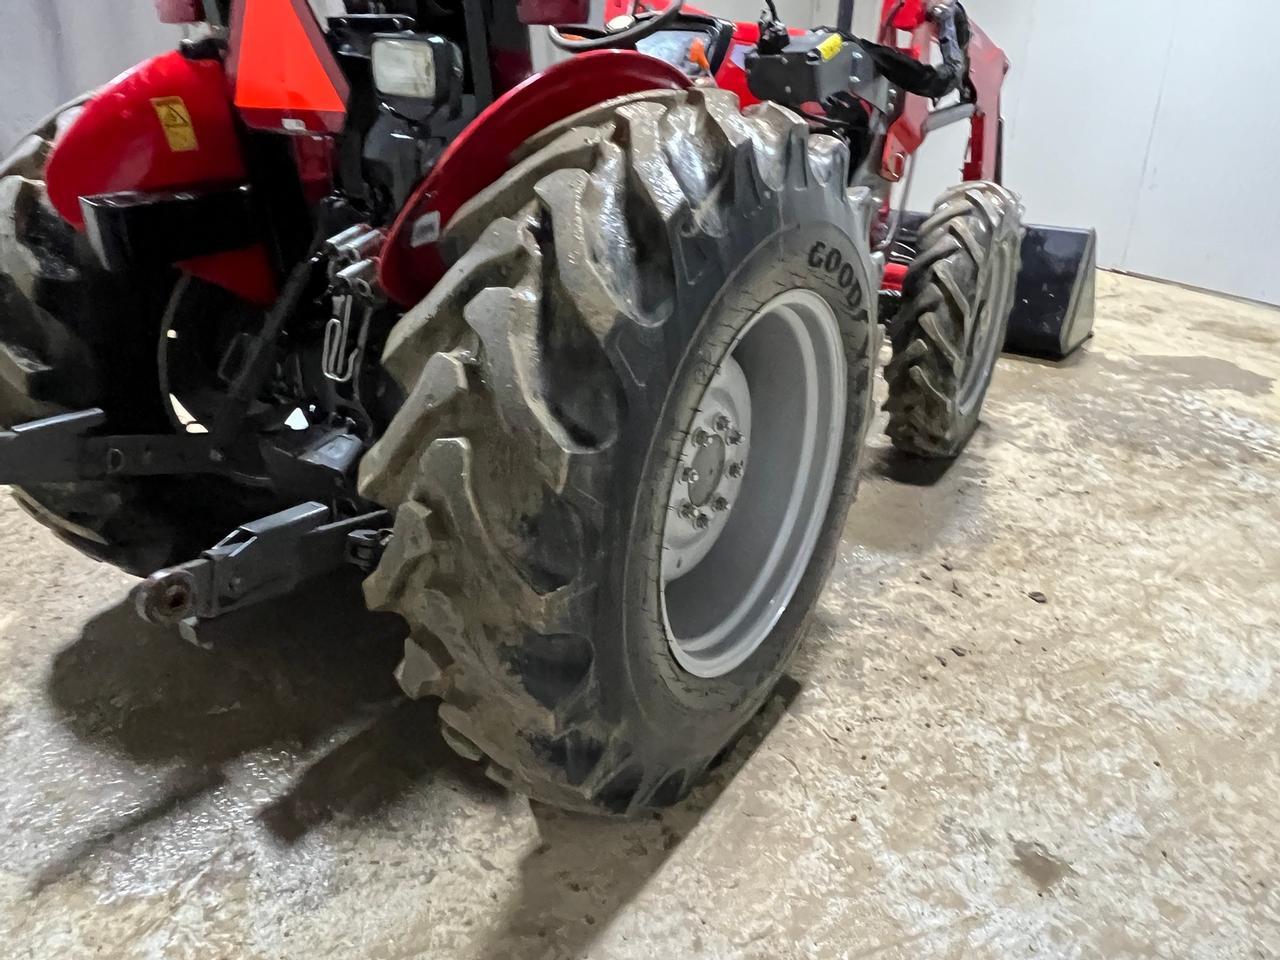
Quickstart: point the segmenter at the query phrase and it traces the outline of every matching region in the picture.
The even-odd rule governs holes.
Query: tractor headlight
[[[372,71],[375,88],[384,96],[409,98],[440,103],[453,99],[461,80],[462,72],[461,54],[457,46],[440,36],[420,34],[411,36],[377,37],[372,44]]]

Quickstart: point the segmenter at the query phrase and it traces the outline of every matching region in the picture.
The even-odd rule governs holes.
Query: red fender
[[[60,215],[79,231],[85,226],[79,198],[126,191],[151,192],[242,183],[247,175],[233,116],[227,78],[221,64],[212,60],[193,61],[174,51],[144,62],[125,73],[98,92],[56,143],[46,169],[49,199]],[[256,303],[269,304],[275,299],[277,282],[263,246],[256,246],[184,262],[178,266]]]
[[[506,173],[512,153],[530,137],[551,124],[604,101],[628,94],[655,89],[683,89],[691,84],[685,73],[662,61],[633,51],[606,50],[581,54],[553,66],[504,94],[479,115],[448,148],[405,206],[390,231],[381,261],[379,281],[390,298],[406,307],[422,300],[446,270],[435,243],[440,231],[466,201]]]

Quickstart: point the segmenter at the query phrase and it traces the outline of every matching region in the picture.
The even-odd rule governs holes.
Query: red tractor
[[[835,557],[871,420],[882,316],[890,314],[889,433],[898,448],[919,457],[956,457],[973,434],[1015,299],[1024,229],[1018,199],[1001,185],[1000,92],[1008,61],[955,1],[887,0],[875,42],[851,35],[851,2],[833,28],[790,30],[769,5],[759,23],[729,23],[683,4],[611,3],[602,26],[588,27],[588,0],[352,0],[322,24],[306,0],[158,0],[165,19],[192,24],[190,39],[50,117],[0,165],[0,425],[0,475],[31,514],[82,551],[145,577],[135,597],[144,618],[191,627],[350,564],[364,569],[368,605],[400,614],[409,627],[398,677],[409,696],[436,696],[447,741],[509,786],[563,807],[622,814],[681,798],[760,706],[786,666]],[[922,219],[890,203],[927,132],[962,120],[972,126],[963,179]],[[1054,267],[1040,243],[1035,281],[1043,292],[1034,319],[1074,329],[1088,312],[1087,266]],[[551,25],[554,44],[573,55],[534,76],[529,24]]]

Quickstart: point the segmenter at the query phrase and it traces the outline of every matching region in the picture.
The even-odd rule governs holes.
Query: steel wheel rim
[[[757,310],[722,357],[688,422],[681,426],[681,445],[664,520],[660,602],[671,653],[680,666],[697,677],[714,678],[732,672],[756,652],[784,614],[811,560],[835,486],[846,420],[847,370],[838,320],[830,304],[812,290],[794,289],[778,295]]]

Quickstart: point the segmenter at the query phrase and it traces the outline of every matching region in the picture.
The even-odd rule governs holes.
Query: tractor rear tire
[[[93,406],[104,407],[111,427],[124,430],[168,430],[156,373],[156,344],[169,284],[124,283],[100,270],[89,246],[50,206],[43,176],[54,138],[79,114],[79,102],[51,115],[0,162],[0,428]],[[226,526],[228,495],[215,480],[197,478],[190,480],[150,479],[31,484],[12,491],[21,506],[65,541],[88,555],[141,575],[197,555],[235,526]]]
[[[399,612],[411,630],[398,676],[410,696],[438,695],[444,738],[501,783],[554,806],[620,816],[681,799],[768,698],[799,640],[836,554],[873,405],[871,388],[878,337],[863,209],[847,196],[848,148],[775,105],[740,108],[732,93],[696,89],[679,95],[626,101],[568,124],[457,213],[442,240],[457,260],[437,288],[393,329],[383,359],[408,399],[361,467],[361,493],[395,511],[395,537],[365,589],[371,608]],[[746,382],[757,392],[741,404],[741,429],[707,408]],[[685,456],[701,457],[704,484],[736,492],[737,506],[703,489]],[[717,532],[703,559],[684,544],[706,529]],[[782,559],[757,566],[753,546],[778,543]],[[696,619],[741,629],[708,642]],[[775,591],[756,590],[781,570],[795,574]],[[687,558],[690,572],[669,571]]]
[[[1005,188],[990,182],[963,183],[944,193],[919,232],[919,251],[905,277],[902,300],[889,327],[894,356],[885,373],[890,392],[886,408],[890,414],[887,432],[897,449],[926,458],[954,458],[962,452],[978,426],[981,409],[1006,335],[1016,289],[1023,232],[1021,202]]]

